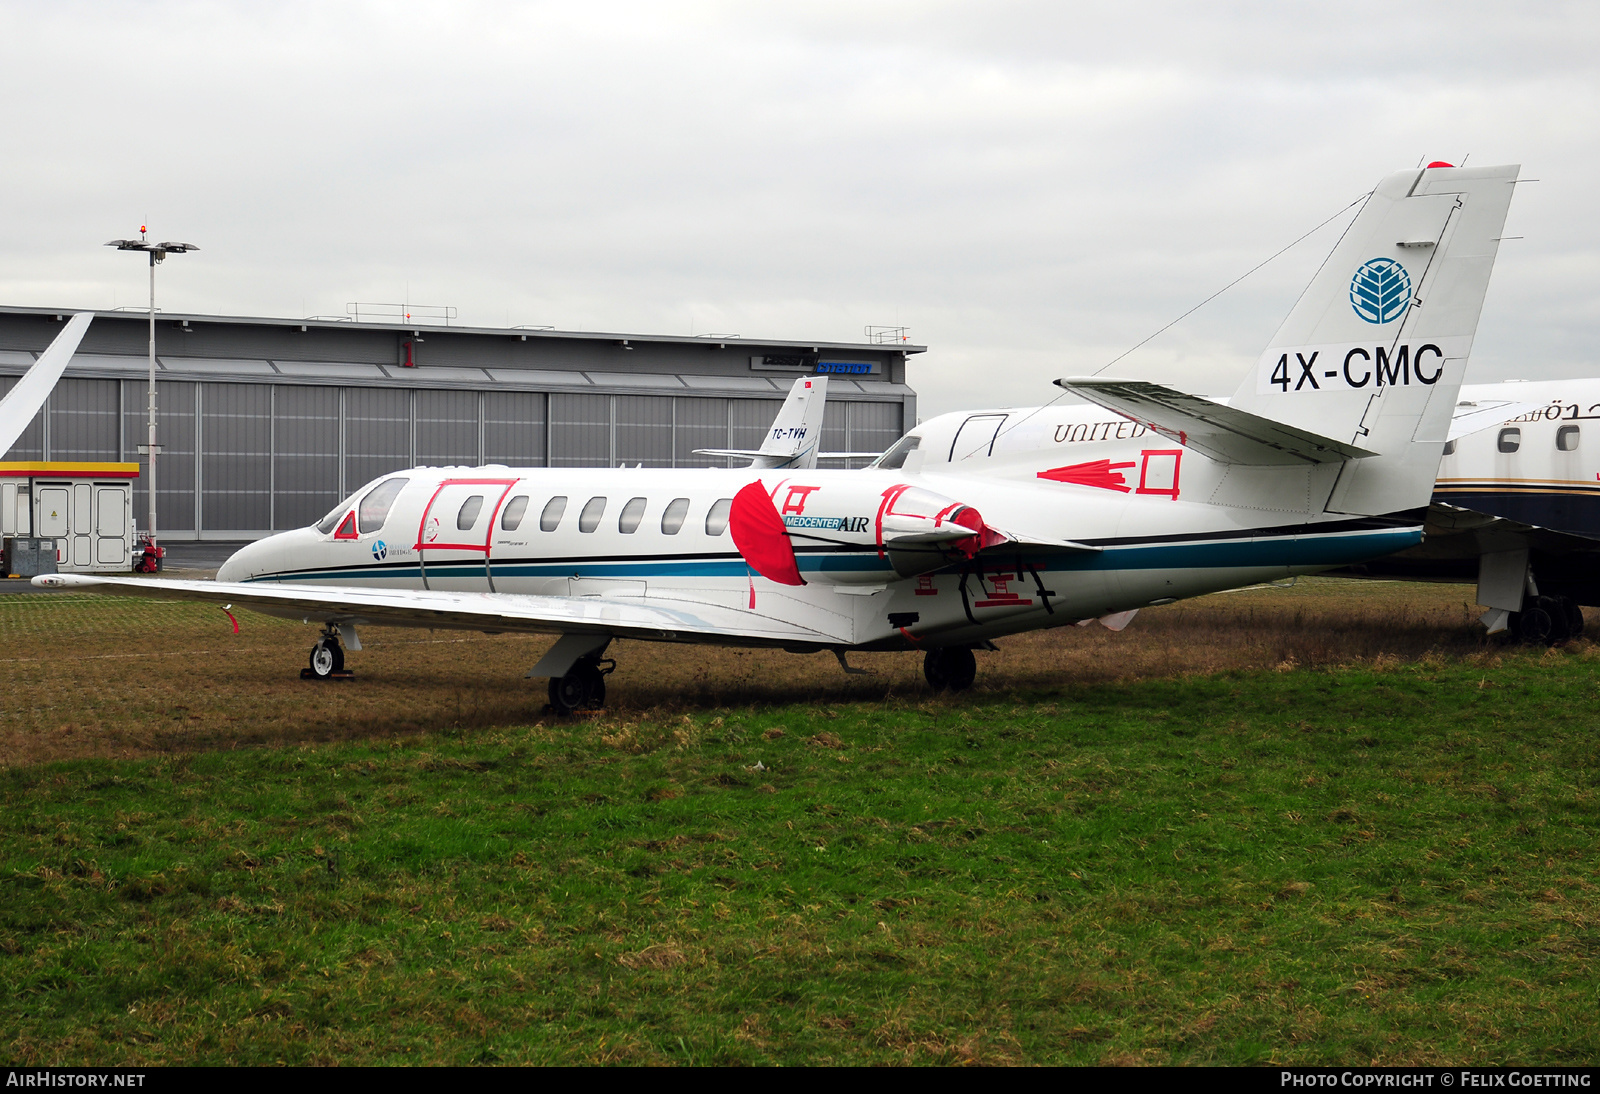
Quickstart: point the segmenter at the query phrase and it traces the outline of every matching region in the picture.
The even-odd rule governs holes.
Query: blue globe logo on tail
[[[1355,273],[1350,286],[1350,302],[1356,314],[1369,323],[1386,324],[1400,317],[1404,312],[1411,296],[1411,280],[1405,268],[1395,260],[1387,258],[1377,258],[1364,263]]]

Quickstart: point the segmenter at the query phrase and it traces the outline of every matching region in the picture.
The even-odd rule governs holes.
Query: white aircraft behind
[[[1507,631],[1524,642],[1555,644],[1583,634],[1582,605],[1600,605],[1600,378],[1466,386],[1462,390],[1426,520],[1425,541],[1395,556],[1360,567],[1363,574],[1477,583],[1476,601],[1488,609],[1482,620],[1491,634]]]
[[[1359,563],[1417,545],[1518,169],[1436,167],[1398,172],[1382,180],[1227,406],[1146,382],[1089,377],[1057,382],[1114,413],[1081,432],[1067,411],[944,417],[915,429],[866,470],[823,470],[805,466],[708,469],[415,468],[367,484],[315,526],[272,536],[239,550],[210,583],[57,575],[35,583],[217,602],[324,623],[309,673],[338,673],[362,623],[550,633],[562,636],[529,675],[547,676],[557,710],[600,704],[605,693],[601,655],[614,638],[779,647],[795,651],[922,650],[930,684],[959,690],[974,682],[975,650],[1006,634],[1097,619],[1117,629],[1140,608],[1228,588]]]

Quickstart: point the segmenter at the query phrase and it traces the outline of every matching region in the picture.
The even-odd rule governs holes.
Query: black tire
[[[1528,599],[1522,611],[1512,614],[1510,622],[1511,628],[1519,642],[1531,645],[1552,645],[1558,640],[1555,636],[1557,624],[1547,604],[1547,598],[1536,597]]]
[[[587,698],[587,687],[582,675],[570,670],[565,676],[550,678],[548,688],[550,706],[559,714],[571,714],[584,705]]]
[[[604,704],[606,692],[604,677],[596,663],[586,661],[574,666],[569,675],[580,674],[583,680],[585,696],[583,704],[586,709],[600,709]]]
[[[1553,645],[1561,644],[1571,639],[1570,618],[1563,597],[1542,596],[1535,599],[1539,605],[1551,618],[1551,632],[1546,644]]]
[[[1563,596],[1555,598],[1561,605],[1566,615],[1568,640],[1574,640],[1582,637],[1584,630],[1584,617],[1580,606],[1572,597]]]
[[[975,680],[976,662],[972,650],[965,647],[946,647],[929,650],[925,656],[924,676],[934,691],[963,691],[969,689]]]
[[[313,675],[320,679],[326,679],[343,670],[344,662],[342,646],[323,638],[313,646],[309,659],[309,666]]]

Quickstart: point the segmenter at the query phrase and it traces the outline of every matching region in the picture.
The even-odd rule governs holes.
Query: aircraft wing
[[[4,455],[27,427],[49,396],[77,348],[93,317],[93,313],[78,313],[69,320],[61,332],[0,403],[0,456]]]
[[[1527,548],[1554,555],[1600,554],[1600,540],[1584,535],[1551,529],[1440,502],[1432,502],[1428,508],[1424,526],[1425,537],[1422,543],[1399,553],[1393,557],[1405,559],[1466,559],[1489,553]]]
[[[1543,409],[1544,404],[1488,400],[1476,402],[1461,402],[1454,408],[1447,440],[1455,440],[1484,429],[1496,426],[1537,409]]]
[[[1306,463],[1336,463],[1375,456],[1373,452],[1197,396],[1148,382],[1090,377],[1070,377],[1054,381],[1059,387],[1132,420],[1175,442],[1198,451],[1221,463],[1257,466],[1282,466]]]
[[[551,634],[589,634],[684,642],[712,640],[726,644],[838,644],[852,641],[852,635],[830,633],[752,611],[666,597],[558,596],[380,589],[309,585],[148,579],[67,574],[36,577],[35,586],[51,588],[81,588],[115,595],[206,602],[249,608],[282,617],[300,617],[326,622]],[[763,593],[776,607],[788,601]]]

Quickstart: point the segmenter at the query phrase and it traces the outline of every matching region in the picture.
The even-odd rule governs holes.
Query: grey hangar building
[[[881,452],[916,423],[916,394],[906,383],[907,359],[926,347],[903,343],[802,342],[715,336],[662,336],[306,319],[253,318],[157,312],[158,528],[162,540],[244,540],[311,524],[354,490],[380,475],[412,466],[504,464],[516,467],[725,467],[726,459],[694,455],[695,448],[757,448],[797,375],[829,375],[822,452]],[[147,513],[145,461],[148,313],[133,309],[97,313],[65,374],[27,431],[0,461],[140,463],[131,513]],[[0,397],[34,363],[73,311],[0,306]]]

